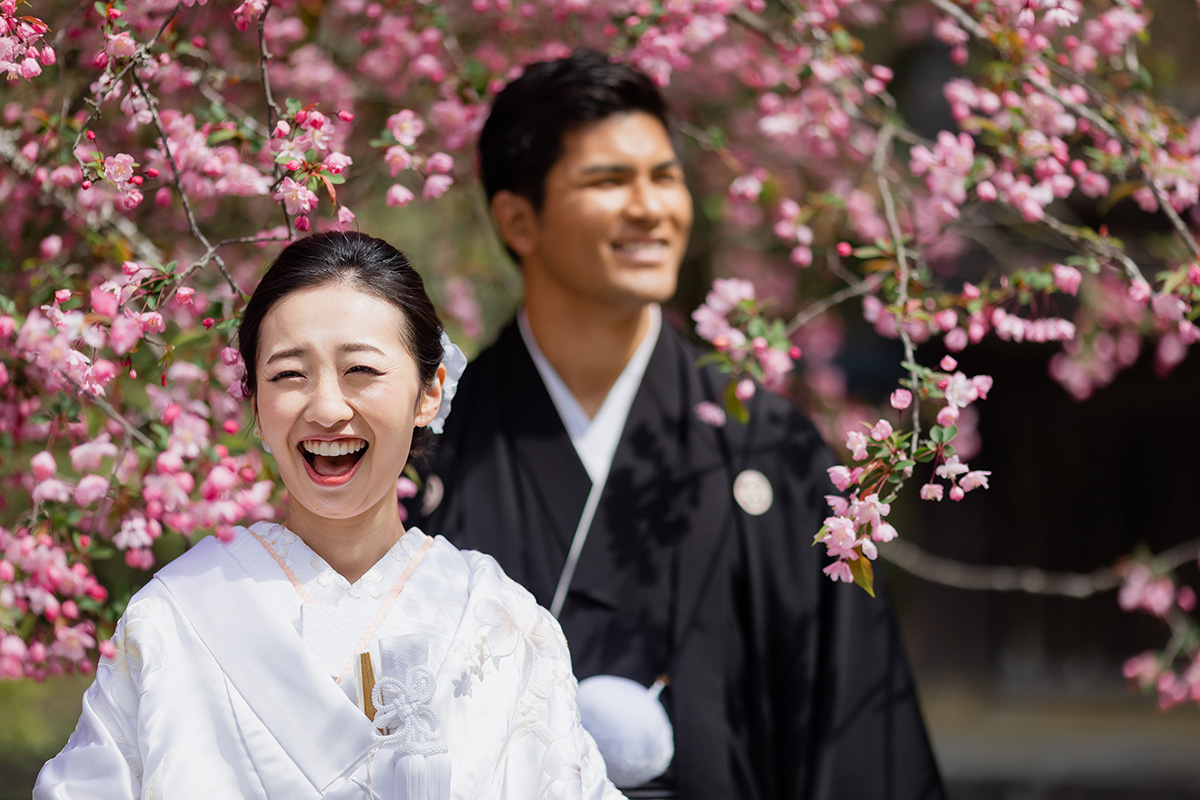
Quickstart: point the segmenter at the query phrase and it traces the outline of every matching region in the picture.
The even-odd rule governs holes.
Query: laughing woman
[[[34,798],[106,797],[377,798],[616,798],[593,742],[579,724],[569,654],[557,623],[487,555],[459,551],[446,541],[403,526],[397,510],[397,477],[451,393],[442,327],[419,277],[401,252],[362,233],[312,235],[285,248],[267,272],[247,305],[237,340],[246,366],[245,391],[289,497],[285,521],[239,528],[227,544],[209,536],[163,570],[132,599],[114,634],[115,655],[100,661],[95,682],[85,694],[81,720],[63,752],[44,765]]]

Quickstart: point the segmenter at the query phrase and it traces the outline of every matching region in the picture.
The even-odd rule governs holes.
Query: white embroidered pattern
[[[381,740],[396,743],[396,752],[402,754],[418,753],[427,756],[447,752],[447,746],[440,734],[440,719],[432,707],[436,685],[436,676],[426,667],[414,666],[404,672],[401,678],[384,677],[379,680],[372,691],[372,701],[377,710],[373,721],[377,729],[390,729],[390,733],[378,734]]]

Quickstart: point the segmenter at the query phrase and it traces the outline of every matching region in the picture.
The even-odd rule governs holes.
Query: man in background
[[[833,490],[825,471],[834,461],[811,423],[786,400],[759,390],[749,403],[750,421],[713,428],[693,413],[698,402],[719,400],[727,375],[696,365],[701,352],[662,319],[659,304],[673,296],[692,221],[692,202],[673,143],[664,99],[644,74],[583,50],[568,58],[534,65],[498,95],[478,143],[483,181],[499,236],[520,266],[526,294],[517,318],[466,371],[426,484],[422,524],[459,545],[493,554],[507,573],[557,613],[570,645],[577,677],[612,673],[648,686],[660,678],[668,682],[660,697],[673,725],[675,756],[667,772],[639,788],[623,787],[631,798],[934,800],[943,796],[902,646],[887,601],[829,581],[821,572],[825,558],[811,543],[828,512],[823,496]]]

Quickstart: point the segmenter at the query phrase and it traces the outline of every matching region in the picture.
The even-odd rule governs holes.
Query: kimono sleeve
[[[96,679],[84,694],[82,712],[75,730],[62,751],[43,766],[33,791],[33,800],[57,800],[69,798],[133,798],[141,796],[142,768],[138,737],[142,673],[149,663],[157,660],[159,637],[150,618],[155,601],[148,598],[131,604],[119,623],[112,639],[115,651],[111,658],[102,658],[97,668]]]

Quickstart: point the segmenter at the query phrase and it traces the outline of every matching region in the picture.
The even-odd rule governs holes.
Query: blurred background
[[[1079,599],[951,588],[887,565],[885,571],[916,673],[925,712],[951,800],[1091,800],[1200,798],[1200,710],[1194,704],[1160,712],[1154,695],[1137,693],[1122,678],[1122,662],[1145,650],[1161,648],[1169,634],[1160,620],[1120,610],[1114,590]],[[995,472],[989,490],[973,492],[962,503],[917,501],[908,491],[891,516],[902,537],[931,553],[975,565],[1016,565],[1081,574],[1108,566],[1140,548],[1156,553],[1200,536],[1193,505],[1200,497],[1200,423],[1200,364],[1194,355],[1164,374],[1151,349],[1085,402],[1076,402],[1048,373],[1047,364],[1059,347],[1004,343],[991,338],[958,358],[964,372],[992,374],[996,386],[979,408],[977,468]],[[489,235],[480,200],[466,191],[430,207],[413,205],[400,215],[381,208],[358,207],[361,228],[383,236],[411,254],[460,339],[486,344],[512,312],[520,279]],[[73,728],[89,677],[77,676],[43,683],[0,681],[0,798],[28,797],[40,764],[60,749]],[[1195,47],[1197,5],[1190,0],[1154,3],[1153,52],[1142,54],[1167,100],[1191,117],[1200,112],[1200,48]],[[921,39],[895,45],[896,93],[905,114],[926,136],[953,126],[939,88],[955,71],[942,46]],[[900,345],[874,335],[851,304],[844,309],[837,330],[844,344],[834,363],[845,377],[847,395],[881,405],[900,377]],[[683,325],[737,245],[718,241],[700,220],[671,317]],[[816,293],[788,266],[778,292],[794,301]],[[1106,217],[1116,231],[1157,223],[1132,210]],[[961,257],[983,275],[994,267],[995,252],[977,248]],[[935,364],[942,354],[933,343],[917,351],[921,363]],[[1180,572],[1183,582],[1197,585],[1194,560]],[[460,313],[464,302],[479,307]]]

